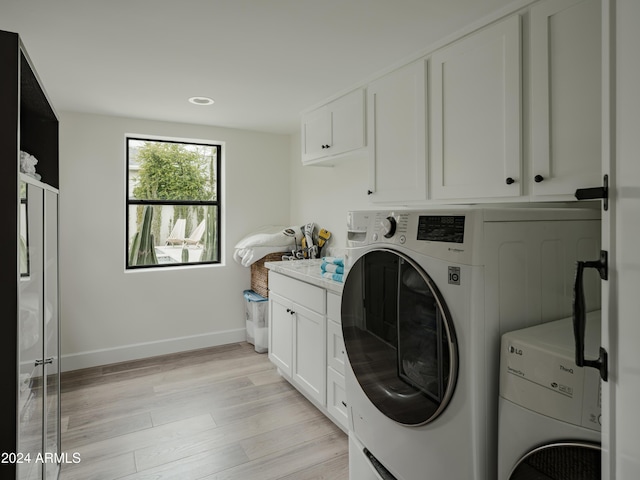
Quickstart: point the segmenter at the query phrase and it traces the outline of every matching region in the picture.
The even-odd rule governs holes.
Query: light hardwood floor
[[[64,373],[61,382],[62,416],[62,449],[70,459],[75,452],[80,454],[80,463],[63,465],[60,480],[167,479],[194,480],[266,480],[275,479],[298,480],[348,480],[348,447],[347,436],[279,375],[265,354],[259,354],[246,342],[166,356]]]

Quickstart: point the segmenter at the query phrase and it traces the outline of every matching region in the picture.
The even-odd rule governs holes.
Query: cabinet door
[[[294,303],[294,346],[293,379],[297,386],[321,405],[325,405],[326,367],[325,353],[326,349],[325,317]]]
[[[517,196],[521,194],[521,24],[520,16],[513,16],[468,36],[450,46],[436,52],[432,55],[432,105],[431,176],[432,198],[443,199],[459,198]]]
[[[317,109],[303,115],[302,120],[302,158],[303,164],[316,164],[329,165],[327,161],[331,162],[333,157],[359,149],[365,146],[365,122],[364,89],[358,89],[343,96]]]
[[[45,435],[44,452],[59,456],[61,450],[60,435],[60,394],[59,385],[60,373],[59,350],[59,317],[58,294],[58,195],[48,189],[45,193],[44,212],[44,272],[45,284],[44,293],[45,297],[44,310],[44,333],[45,401]],[[59,464],[51,461],[44,464],[44,479],[56,479],[58,475]]]
[[[302,159],[303,163],[314,160],[327,155],[327,148],[331,143],[331,125],[330,112],[326,106],[303,115],[302,122]]]
[[[427,196],[426,120],[426,74],[427,64],[425,59],[420,59],[371,83],[367,88],[367,125],[370,161],[370,198],[372,202],[396,202],[425,200]]]
[[[327,320],[327,360],[328,366],[333,368],[337,372],[344,376],[345,366],[345,348],[341,325],[331,320]]]
[[[544,195],[573,194],[577,188],[601,185],[601,70],[601,0],[553,0],[537,4],[531,9],[532,61],[531,105],[532,113],[532,192],[534,196]]]
[[[365,146],[364,92],[361,88],[332,102],[329,106],[331,117],[331,124],[332,140],[327,153],[333,155],[341,154],[361,148]]]
[[[43,444],[44,400],[45,389],[43,385],[44,368],[43,363],[44,341],[43,337],[44,325],[43,306],[44,278],[43,274],[44,242],[43,220],[44,216],[44,194],[42,188],[21,182],[22,196],[20,223],[21,267],[19,294],[19,321],[18,356],[19,368],[18,447],[16,451],[31,457],[34,462],[17,463],[17,479],[42,479],[42,463],[35,463],[36,456],[42,452]]]
[[[292,373],[293,321],[293,304],[288,300],[272,292],[269,297],[270,322],[269,327],[269,358],[281,371],[285,375],[291,377]]]
[[[345,377],[329,367],[327,370],[327,409],[329,413],[343,428],[348,429],[348,412],[345,388]]]

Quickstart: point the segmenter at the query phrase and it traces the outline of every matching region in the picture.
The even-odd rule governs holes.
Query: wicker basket
[[[264,265],[265,262],[277,261],[281,261],[282,259],[283,252],[278,252],[269,254],[257,261],[251,264],[251,289],[263,297],[268,298],[269,291],[268,288],[268,270]]]

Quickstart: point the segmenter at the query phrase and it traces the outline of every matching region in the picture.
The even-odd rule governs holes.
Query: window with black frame
[[[126,230],[126,267],[129,269],[186,265],[215,264],[220,262],[221,214],[220,190],[221,145],[190,141],[164,140],[127,137],[126,142],[127,161]]]

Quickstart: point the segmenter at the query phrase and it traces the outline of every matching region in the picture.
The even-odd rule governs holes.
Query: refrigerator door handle
[[[575,362],[578,367],[591,367],[599,370],[601,379],[608,382],[608,352],[601,346],[599,350],[599,358],[595,360],[591,360],[585,359],[584,349],[586,329],[586,312],[583,282],[584,268],[593,268],[598,269],[601,279],[608,280],[608,257],[606,251],[601,251],[600,259],[595,261],[577,261],[574,291],[573,318],[573,325],[575,345]]]

